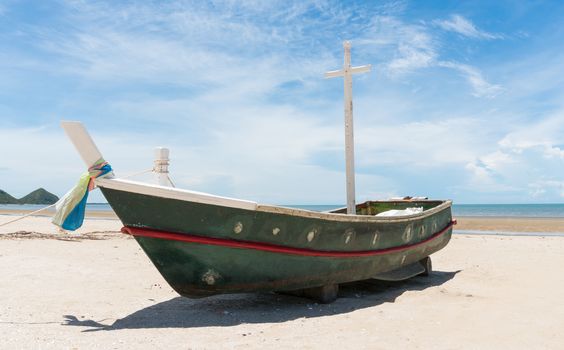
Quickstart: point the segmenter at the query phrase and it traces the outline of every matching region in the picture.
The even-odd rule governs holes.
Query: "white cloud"
[[[532,197],[540,198],[550,195],[562,198],[564,198],[564,181],[550,180],[540,180],[533,182],[528,185],[530,191],[529,192]]]
[[[494,193],[507,190],[522,194],[518,197],[520,201],[534,200],[539,201],[556,201],[564,195],[562,175],[564,168],[564,153],[558,143],[564,136],[561,114],[557,114],[547,118],[525,124],[518,124],[511,126],[512,130],[503,135],[496,144],[489,144],[490,151],[485,153],[478,152],[478,156],[467,164],[466,168],[472,176],[469,184],[479,191]]]
[[[489,83],[483,76],[481,72],[477,68],[464,64],[454,62],[442,61],[438,62],[438,66],[449,68],[459,71],[466,79],[472,88],[474,96],[479,97],[493,98],[500,94],[504,90],[501,86],[494,84]]]
[[[498,150],[488,154],[478,157],[474,160],[466,164],[466,168],[473,174],[475,183],[484,183],[493,184],[495,174],[499,174],[504,172],[506,166],[516,162],[514,158],[509,154],[502,152]]]
[[[477,97],[494,98],[505,90],[499,85],[488,82],[479,69],[471,65],[452,61],[441,60],[441,46],[445,44],[431,31],[429,27],[422,24],[414,24],[406,23],[396,18],[387,16],[376,16],[372,20],[367,32],[359,40],[359,44],[375,46],[377,51],[390,52],[390,46],[393,50],[391,56],[384,56],[387,62],[384,66],[385,71],[392,76],[403,76],[416,70],[434,67],[443,67],[453,69],[461,74],[472,88],[472,95]]]
[[[550,158],[557,158],[564,159],[564,150],[559,147],[554,146],[550,145],[547,145],[545,149],[545,157]]]
[[[564,114],[560,112],[539,121],[530,122],[524,125],[517,127],[511,132],[504,136],[499,142],[499,146],[515,153],[521,153],[526,150],[531,149],[537,149],[547,158],[559,158],[563,159],[563,152],[560,146],[563,142],[564,138]]]
[[[500,39],[504,37],[498,34],[489,33],[485,31],[479,29],[469,20],[459,15],[456,14],[451,16],[449,20],[437,20],[433,22],[435,24],[447,31],[451,31],[471,38],[478,39]]]
[[[469,171],[471,176],[469,185],[481,191],[488,191],[492,192],[514,190],[516,189],[512,186],[507,185],[504,176],[509,173],[511,168],[518,161],[511,156],[511,155],[498,150],[478,157],[465,165],[465,169]]]
[[[390,75],[399,75],[408,73],[414,70],[431,66],[437,57],[437,46],[431,34],[426,27],[420,24],[405,23],[396,17],[385,15],[379,15],[373,17],[359,38],[353,42],[361,47],[366,46],[370,46],[374,48],[372,52],[378,57],[385,61],[384,68]]]
[[[413,167],[422,168],[436,167],[457,164],[464,164],[475,158],[482,149],[481,142],[472,135],[478,130],[481,124],[479,120],[468,118],[454,118],[452,119],[445,119],[438,122],[414,122],[373,126],[364,128],[356,133],[359,162],[364,165],[377,164],[407,164]]]
[[[505,165],[514,163],[515,161],[510,154],[505,153],[500,151],[496,151],[486,155],[480,158],[480,160],[484,165],[488,169],[495,171],[500,171]]]
[[[395,73],[404,73],[416,69],[425,68],[431,66],[434,62],[436,55],[432,49],[421,45],[413,45],[413,43],[404,43],[399,45],[398,49],[399,57],[392,60],[388,65],[390,72]]]
[[[417,25],[394,25],[391,30],[397,29],[397,51],[398,57],[394,58],[388,65],[389,69],[392,73],[398,73],[409,72],[410,70],[428,67],[433,64],[437,56],[436,49],[432,39],[430,35],[424,31],[424,29]]]

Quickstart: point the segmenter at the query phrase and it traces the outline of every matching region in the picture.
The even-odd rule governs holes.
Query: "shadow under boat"
[[[310,318],[341,314],[386,303],[392,303],[406,291],[419,291],[442,285],[455,277],[460,270],[452,272],[435,271],[428,276],[418,276],[407,280],[394,282],[390,281],[368,280],[342,284],[339,291],[339,299],[331,304],[318,304],[306,299],[289,295],[270,293],[254,293],[219,295],[203,299],[190,299],[183,297],[178,297],[144,308],[118,320],[111,324],[106,324],[93,320],[81,319],[73,315],[64,315],[64,325],[71,326],[90,327],[82,332],[121,330],[126,329],[176,328],[187,328],[216,326],[227,327],[247,323],[279,323],[305,317]]]

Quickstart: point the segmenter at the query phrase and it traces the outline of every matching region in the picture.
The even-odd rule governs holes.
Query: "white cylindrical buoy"
[[[154,166],[153,171],[156,176],[158,184],[162,186],[174,187],[168,175],[169,171],[168,169],[170,160],[169,159],[169,149],[162,147],[156,147],[154,153]]]

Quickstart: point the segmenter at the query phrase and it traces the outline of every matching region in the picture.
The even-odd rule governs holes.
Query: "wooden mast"
[[[346,168],[347,207],[347,214],[356,214],[355,193],[354,151],[353,115],[352,92],[352,74],[365,73],[371,71],[371,65],[366,65],[355,67],[351,67],[351,60],[350,53],[351,45],[350,41],[343,42],[344,50],[344,64],[343,69],[335,71],[330,71],[325,73],[325,78],[344,77],[344,105],[345,127],[345,146]]]

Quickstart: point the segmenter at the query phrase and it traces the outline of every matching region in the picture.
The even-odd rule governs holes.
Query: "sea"
[[[519,217],[542,218],[564,218],[564,203],[556,204],[453,204],[453,217]],[[300,205],[282,204],[282,206],[304,209],[315,211],[327,211],[344,207],[344,205],[332,205],[328,204],[316,205]],[[45,207],[45,205],[19,205],[7,204],[5,205],[0,205],[0,210],[5,209],[32,211],[38,210]],[[106,203],[87,203],[87,211],[112,211],[110,205]]]

